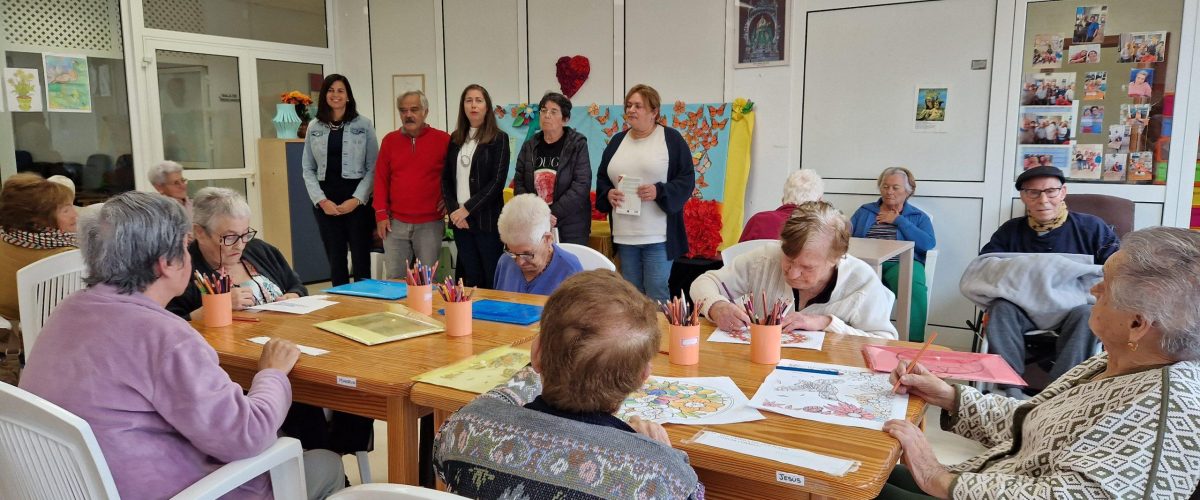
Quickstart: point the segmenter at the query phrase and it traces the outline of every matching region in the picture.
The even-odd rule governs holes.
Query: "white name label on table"
[[[341,376],[340,375],[336,377],[336,383],[341,386],[356,388],[357,386],[357,379],[353,377]]]
[[[804,476],[796,474],[780,471],[776,471],[776,481],[796,486],[805,486],[805,480]]]
[[[795,466],[809,469],[840,477],[859,468],[859,462],[819,454],[800,449],[784,447],[769,443],[737,437],[706,430],[698,433],[692,441],[699,444],[720,448],[739,453],[775,461]],[[803,476],[794,476],[800,479],[803,485]],[[777,473],[777,480],[781,480]]]

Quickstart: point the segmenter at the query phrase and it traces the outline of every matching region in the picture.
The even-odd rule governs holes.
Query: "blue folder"
[[[389,300],[397,300],[406,297],[407,293],[407,285],[401,282],[397,282],[374,280],[365,280],[326,289],[323,292],[338,294]]]
[[[485,299],[476,301],[472,305],[472,319],[522,325],[529,325],[539,321],[543,307],[539,306]],[[446,314],[444,310],[439,310],[439,314]]]

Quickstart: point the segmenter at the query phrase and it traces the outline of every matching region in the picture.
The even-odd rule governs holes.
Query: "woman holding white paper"
[[[659,123],[660,97],[655,89],[639,83],[631,88],[625,98],[625,115],[630,129],[614,135],[603,153],[596,180],[596,207],[598,211],[610,214],[614,243],[620,258],[622,276],[651,298],[660,301],[669,301],[668,281],[673,261],[688,251],[688,245],[682,209],[695,188],[695,172],[689,147],[679,132]]]
[[[893,373],[901,389],[943,409],[941,427],[990,447],[986,452],[952,467],[941,466],[919,428],[904,420],[890,420],[883,428],[902,444],[904,467],[896,468],[879,498],[912,498],[919,492],[939,498],[1188,498],[1200,483],[1200,450],[1193,444],[1200,431],[1200,294],[1200,235],[1181,228],[1154,227],[1130,233],[1104,265],[1104,280],[1091,288],[1096,301],[1088,324],[1107,351],[1077,365],[1028,402],[994,394],[985,395],[968,386],[947,384],[918,364],[910,374],[902,362]]]

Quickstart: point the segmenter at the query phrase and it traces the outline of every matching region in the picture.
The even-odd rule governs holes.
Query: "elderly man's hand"
[[[903,450],[902,461],[909,470],[918,486],[926,493],[937,498],[949,498],[949,489],[954,477],[937,459],[932,450],[926,437],[917,426],[905,420],[894,419],[885,422],[883,430],[899,441]]]

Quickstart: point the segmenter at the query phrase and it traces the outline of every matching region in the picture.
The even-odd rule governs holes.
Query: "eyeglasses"
[[[172,185],[179,186],[186,186],[189,180],[185,178],[181,178],[177,180],[169,183]]]
[[[544,115],[551,116],[560,116],[561,114],[560,110],[553,108],[543,108],[539,111]]]
[[[1057,198],[1063,189],[1063,186],[1058,187],[1043,189],[1021,189],[1020,191],[1022,196],[1032,200],[1040,198],[1043,194],[1050,198]]]
[[[232,246],[236,244],[240,241],[243,243],[247,243],[257,235],[257,231],[253,229],[249,229],[247,232],[240,235],[227,235],[219,236],[220,243],[224,246]]]
[[[526,262],[531,262],[536,258],[536,254],[531,252],[527,253],[513,253],[505,244],[504,248],[504,252],[512,258],[513,260],[518,261],[522,260]]]

